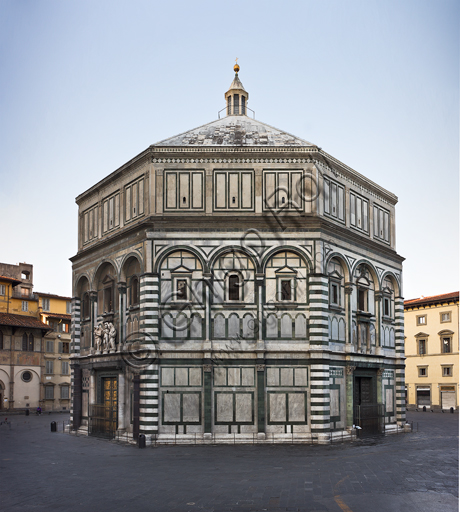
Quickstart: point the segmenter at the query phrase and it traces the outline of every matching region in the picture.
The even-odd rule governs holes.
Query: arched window
[[[229,276],[228,281],[228,300],[233,300],[237,301],[240,300],[240,290],[241,288],[239,275],[235,274],[233,274]]]
[[[131,305],[138,305],[139,303],[139,280],[137,276],[134,276],[131,280]]]
[[[245,103],[246,99],[245,96],[242,96],[241,99],[241,113],[242,115],[246,115],[246,107]]]
[[[231,96],[228,96],[227,101],[227,115],[231,115]]]

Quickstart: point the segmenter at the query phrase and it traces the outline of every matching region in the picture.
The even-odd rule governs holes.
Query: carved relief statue
[[[103,324],[98,324],[98,325],[94,327],[94,345],[97,351],[101,351],[102,345],[102,340],[104,331],[102,325]]]
[[[115,342],[117,333],[116,329],[113,324],[114,323],[109,323],[109,350],[117,351],[116,350],[116,344]]]
[[[112,351],[116,351],[116,346],[115,341],[117,332],[112,322],[105,322],[104,325],[104,350]]]

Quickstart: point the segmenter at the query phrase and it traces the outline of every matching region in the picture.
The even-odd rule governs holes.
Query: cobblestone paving
[[[233,511],[308,512],[315,511],[338,512],[438,512],[458,511],[458,414],[408,412],[408,419],[414,421],[415,432],[330,446],[175,446],[140,449],[103,440],[50,432],[50,421],[56,420],[60,431],[66,415],[36,416],[11,416],[11,425],[0,424],[0,510],[17,511],[113,511],[222,512]]]

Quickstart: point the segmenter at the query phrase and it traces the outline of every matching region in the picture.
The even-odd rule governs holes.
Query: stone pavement
[[[399,512],[449,512],[458,510],[458,414],[410,412],[407,419],[418,423],[418,432],[390,436],[377,440],[367,440],[331,446],[166,446],[142,449],[95,438],[71,436],[62,432],[62,421],[68,419],[67,415],[11,416],[11,425],[0,424],[0,511],[110,511],[201,512],[254,511]],[[58,422],[59,432],[50,433],[50,423],[53,419]]]

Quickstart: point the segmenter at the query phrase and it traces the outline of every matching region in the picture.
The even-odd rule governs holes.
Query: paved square
[[[331,446],[175,446],[141,449],[94,438],[71,436],[62,432],[63,415],[26,416],[11,416],[11,425],[0,424],[1,510],[16,511],[132,511],[198,512],[257,511],[398,512],[448,512],[458,510],[458,414],[414,413],[408,413],[408,419],[418,423],[418,432],[389,436],[378,441],[370,440]],[[50,424],[53,420],[58,422],[59,432],[50,433]]]

